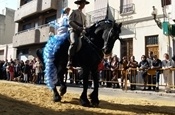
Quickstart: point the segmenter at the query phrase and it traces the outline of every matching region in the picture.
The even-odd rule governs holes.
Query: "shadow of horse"
[[[55,110],[50,108],[51,107],[43,107],[37,106],[37,105],[22,101],[11,98],[0,94],[0,115],[95,115],[93,114],[97,115],[100,114],[100,115],[103,113],[94,112],[81,109],[82,110],[76,109],[65,109],[67,110],[63,109],[64,110],[59,109]],[[102,114],[105,115],[109,115],[107,114]],[[75,102],[74,104],[76,104]]]
[[[171,115],[175,113],[175,109],[174,109],[175,107],[171,106],[163,106],[147,105],[141,105],[137,104],[139,105],[133,104],[122,104],[109,102],[102,100],[101,99],[99,107],[96,108],[98,108],[107,110],[120,111],[126,112],[130,112],[138,114],[166,114]],[[79,105],[79,99],[75,98],[73,98],[70,102],[66,101],[62,103],[64,103],[76,105]]]

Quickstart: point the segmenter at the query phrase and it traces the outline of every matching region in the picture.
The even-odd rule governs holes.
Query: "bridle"
[[[111,27],[107,35],[107,38],[104,44],[104,48],[106,46],[109,39],[111,33],[113,29],[113,27]]]
[[[89,39],[90,38],[85,35],[83,35],[83,37],[92,47],[97,54],[100,59],[101,59],[101,57],[99,53],[98,52],[98,51],[104,53],[103,50],[103,49],[107,44],[108,41],[110,37],[110,35],[114,29],[114,26],[115,22],[113,22],[112,23],[112,26],[108,28],[110,28],[107,34],[107,37],[105,41],[104,45],[102,49],[96,46],[96,45]],[[95,26],[97,30],[98,27],[102,22],[101,22],[99,24],[98,22]],[[107,21],[104,22],[105,23],[111,23],[111,22]]]

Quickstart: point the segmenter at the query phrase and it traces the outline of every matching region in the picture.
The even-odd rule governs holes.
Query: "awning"
[[[121,30],[120,38],[121,37],[123,39],[130,38],[134,38],[135,37],[135,33],[132,31],[126,28],[122,27]]]

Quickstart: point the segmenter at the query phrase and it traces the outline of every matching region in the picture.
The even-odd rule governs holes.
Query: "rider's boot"
[[[72,69],[73,68],[72,63],[72,58],[73,57],[69,56],[68,57],[67,69]]]

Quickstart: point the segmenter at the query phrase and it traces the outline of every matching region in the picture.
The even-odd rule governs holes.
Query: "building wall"
[[[94,0],[87,0],[91,3],[87,5],[86,5],[83,11],[85,13],[89,12],[94,10]],[[68,0],[68,4],[67,2],[68,7],[69,7],[73,10],[77,9],[78,7],[75,3],[74,5],[75,0]]]
[[[143,1],[137,0],[132,0],[134,4],[134,8],[135,12],[130,14],[124,15],[120,15],[120,0],[115,0],[117,1],[112,0],[108,0],[109,2],[109,6],[110,6],[115,9],[115,18],[118,22],[122,22],[125,29],[126,30],[122,30],[122,33],[120,37],[124,39],[133,38],[133,55],[137,56],[136,57],[136,60],[140,61],[140,59],[141,55],[145,54],[145,36],[154,35],[158,35],[159,37],[159,56],[162,60],[162,55],[168,51],[168,45],[167,36],[164,36],[162,30],[158,28],[151,15],[152,11],[152,6],[154,5],[158,10],[158,15],[162,15],[163,14],[161,6],[161,1],[159,0],[150,1],[146,0],[141,0]],[[86,5],[85,9],[82,11],[85,13],[106,7],[107,3],[107,0],[96,0],[90,1],[90,4]],[[77,9],[77,5],[73,3],[76,0],[59,0],[58,5],[57,14],[57,18],[61,17],[60,16],[60,12],[63,7],[70,7],[72,10]],[[119,41],[116,41],[113,51],[113,54],[117,54],[120,58],[121,49],[120,45],[121,46]],[[39,25],[45,24],[44,23],[44,17],[47,15],[43,15],[42,17],[29,20],[33,23],[33,26],[35,26],[34,21],[40,21]],[[35,52],[32,45],[31,47],[30,45],[29,53],[30,51],[30,56],[27,57],[32,58],[35,56]],[[175,49],[173,46],[174,43],[171,39],[170,44],[170,49]],[[26,22],[20,22],[19,26],[18,30],[21,30],[23,23],[28,23]],[[130,34],[128,31],[129,29],[131,32]],[[17,32],[19,31],[14,31]],[[173,52],[172,50],[170,51]]]
[[[5,25],[6,23],[5,30],[5,36],[4,43],[8,44],[11,43],[12,43],[12,39],[15,31],[15,26],[14,17],[14,13],[15,11],[11,9],[6,8],[6,14]]]
[[[145,50],[146,50],[145,45],[145,36],[156,35],[160,36],[159,37],[159,44],[158,42],[159,48],[159,58],[162,59],[163,59],[163,54],[165,53],[169,53],[171,57],[172,54],[173,56],[174,49],[173,51],[174,45],[174,41],[172,37],[170,37],[170,43],[168,43],[168,36],[166,36],[163,34],[163,30],[158,27],[153,19],[152,15],[151,17],[152,10],[152,6],[154,6],[156,7],[158,11],[158,15],[162,15],[163,14],[160,0],[155,0],[151,2],[149,2],[146,0],[141,0],[143,1],[137,0],[133,0],[133,2],[135,5],[135,13],[128,14],[124,15],[120,15],[119,13],[120,9],[120,0],[114,2],[113,0],[109,0],[109,4],[110,6],[115,8],[118,12],[118,17],[116,14],[116,18],[118,21],[123,23],[123,27],[125,27],[125,29],[129,30],[134,33],[128,33],[128,31],[122,31],[122,33],[120,37],[124,39],[131,38],[133,38],[133,54],[136,58],[136,60],[141,61],[140,56],[146,53]],[[119,58],[121,54],[121,46],[119,41],[118,40],[115,44],[113,51],[113,54],[117,54]],[[171,12],[171,6],[168,6],[166,7],[167,13],[175,14],[175,12]],[[161,19],[162,22],[163,20],[163,18],[159,18]],[[170,52],[169,49],[169,44],[170,46]],[[171,20],[171,19],[172,18],[168,19]]]
[[[4,24],[5,20],[5,16],[0,14],[0,44],[3,44],[3,40],[5,31],[5,22]]]
[[[6,15],[0,15],[0,44],[7,44],[12,43],[12,39],[14,34],[15,28],[14,17],[14,13],[15,11],[11,9],[7,8],[4,10],[5,12],[4,14]]]
[[[159,0],[155,0],[150,2],[150,1],[145,0],[139,1],[141,0],[132,0],[132,3],[134,3],[135,11],[134,13],[125,15],[120,15],[120,0],[118,0],[114,2],[113,0],[109,0],[109,4],[110,6],[115,8],[116,10],[117,13],[118,11],[118,15],[116,15],[116,19],[118,17],[119,19],[123,19],[123,21],[137,19],[142,17],[146,17],[151,16],[152,10],[152,6],[155,6],[158,10],[158,14],[162,14],[161,1]]]
[[[95,0],[94,5],[94,10],[96,10],[107,7],[107,1],[109,0]]]
[[[7,46],[5,45],[0,45],[0,60],[2,60],[6,59],[6,52]]]
[[[12,57],[12,59],[16,59],[16,53],[15,55],[16,50],[17,49],[13,48],[13,44],[7,44],[5,45],[0,45],[0,60],[6,60],[6,59],[10,60]]]
[[[175,1],[173,0],[171,0],[172,4],[172,19],[175,20]]]

